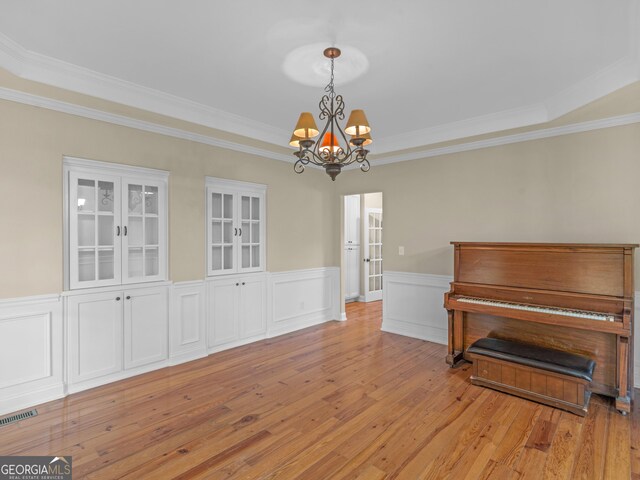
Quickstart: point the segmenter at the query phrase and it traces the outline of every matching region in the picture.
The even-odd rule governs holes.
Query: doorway
[[[343,250],[342,263],[343,273],[342,292],[345,303],[382,301],[383,279],[383,201],[382,192],[369,193],[346,195],[342,204],[344,221],[342,226]]]

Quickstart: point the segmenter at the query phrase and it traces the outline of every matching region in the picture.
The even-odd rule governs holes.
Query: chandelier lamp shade
[[[289,145],[297,149],[294,154],[297,158],[294,167],[295,173],[302,173],[306,165],[310,164],[323,167],[333,181],[345,166],[358,162],[362,171],[366,172],[371,168],[367,157],[368,151],[365,147],[372,143],[370,126],[363,110],[353,110],[350,114],[344,129],[340,125],[339,121],[343,121],[345,117],[344,109],[345,105],[341,95],[336,95],[334,88],[334,60],[340,56],[341,52],[339,48],[331,47],[324,50],[324,56],[331,60],[331,75],[329,83],[325,88],[325,93],[319,103],[320,112],[318,116],[319,120],[324,123],[323,129],[319,130],[311,112],[305,112],[301,113],[290,140]],[[318,142],[314,139],[319,136]]]

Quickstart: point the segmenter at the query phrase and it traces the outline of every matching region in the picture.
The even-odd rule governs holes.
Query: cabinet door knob
[[[245,284],[245,282],[242,282],[243,287]]]
[[[126,296],[126,299],[129,300],[131,299],[131,296]]]
[[[116,301],[120,301],[121,298],[120,297],[116,297],[115,301],[116,299]]]
[[[242,228],[239,228],[239,236],[242,236]]]
[[[123,229],[123,235],[126,236],[127,236],[127,226],[124,226]]]
[[[239,283],[234,284],[237,286],[239,286]]]
[[[120,236],[120,230],[121,232],[120,226],[117,226],[116,229],[116,236]]]
[[[237,236],[238,234],[238,228],[236,228],[238,227],[234,228],[234,236]]]

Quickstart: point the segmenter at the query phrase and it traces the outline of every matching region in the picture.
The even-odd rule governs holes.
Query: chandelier
[[[331,47],[324,50],[324,56],[331,60],[331,73],[330,80],[319,103],[320,114],[318,118],[326,123],[321,133],[317,127],[312,114],[308,112],[301,113],[295,128],[289,144],[299,149],[293,154],[298,158],[294,166],[294,171],[299,174],[303,172],[306,165],[311,164],[324,168],[334,182],[343,167],[358,162],[363,173],[369,171],[370,165],[367,159],[368,150],[363,147],[372,143],[369,124],[363,110],[353,110],[350,115],[344,131],[337,120],[344,120],[344,102],[341,95],[336,95],[334,88],[334,60],[340,56],[341,52],[339,48]],[[320,134],[321,141],[312,140]]]

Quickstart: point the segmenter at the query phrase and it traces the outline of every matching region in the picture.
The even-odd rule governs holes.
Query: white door
[[[344,234],[345,246],[360,245],[360,195],[350,195],[345,197],[345,223]]]
[[[359,297],[360,293],[360,251],[359,247],[350,246],[345,248],[345,264],[346,268],[345,279],[345,299],[350,300]]]
[[[139,182],[134,179],[124,179],[122,187],[123,223],[122,229],[123,255],[123,271],[122,275],[123,283],[129,283],[160,280],[165,278],[164,270],[166,254],[166,247],[164,239],[165,226],[164,197],[165,192],[162,184],[155,182]]]
[[[145,365],[167,359],[168,313],[167,288],[158,288],[124,291],[124,365],[126,369]]]
[[[240,280],[236,279],[229,279],[225,280],[217,280],[209,283],[208,300],[208,318],[207,333],[208,339],[207,343],[209,348],[236,340],[240,339],[238,315],[238,309],[240,290]]]
[[[382,274],[383,270],[382,257],[382,209],[378,208],[367,208],[365,211],[365,222],[364,257],[365,299],[366,302],[382,300]]]
[[[70,379],[72,383],[83,381],[118,372],[122,370],[122,310],[123,296],[122,292],[109,292],[105,293],[70,296],[67,304],[68,310]]]
[[[121,250],[120,201],[120,178],[106,175],[89,174],[72,172],[70,176],[69,201],[69,276],[71,289],[119,284],[121,276],[120,261]]]
[[[240,281],[239,314],[242,338],[247,338],[265,333],[266,329],[266,298],[265,283],[263,278],[246,277]]]

